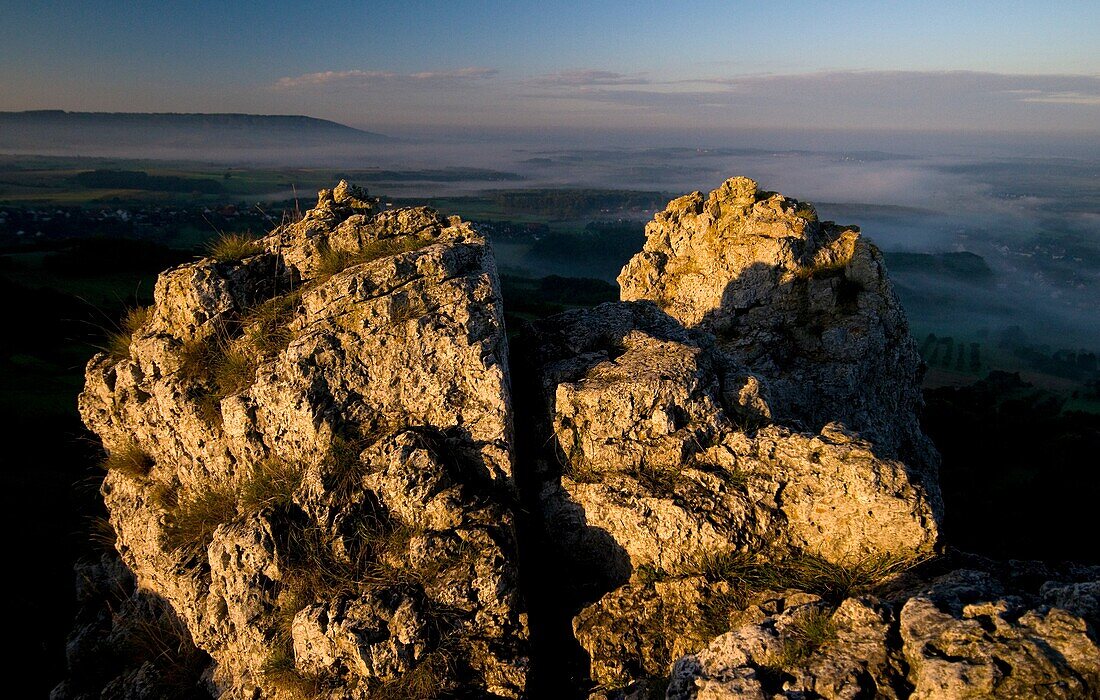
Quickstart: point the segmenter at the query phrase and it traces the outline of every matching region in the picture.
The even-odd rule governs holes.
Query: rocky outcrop
[[[650,300],[686,327],[704,330],[715,336],[718,359],[727,373],[749,373],[765,377],[772,418],[781,422],[797,422],[814,431],[831,422],[840,422],[873,441],[879,455],[904,458],[911,468],[921,470],[935,492],[937,457],[918,425],[920,359],[902,309],[890,285],[881,253],[853,227],[819,221],[812,205],[759,189],[751,179],[735,177],[704,197],[699,191],[674,200],[646,226],[646,247],[625,266],[619,277],[623,300]]]
[[[1085,611],[1095,611],[1095,583],[1047,583],[1043,588],[1069,592],[1060,606],[1045,604],[1042,596],[1009,587],[985,570],[960,569],[938,577],[910,596],[883,601],[874,597],[849,598],[835,606],[820,601],[792,607],[720,636],[700,651],[677,660],[667,696],[671,700],[739,698],[800,698],[809,696],[833,699],[869,697],[929,699],[934,698],[1076,698],[1097,697],[1100,680],[1100,650],[1095,635],[1097,619]],[[1069,574],[1096,580],[1100,569]]]
[[[941,508],[935,451],[918,427],[920,362],[878,250],[853,228],[818,221],[812,208],[737,177],[709,194],[680,197],[648,225],[646,246],[621,273],[622,300],[527,323],[508,352],[496,272],[487,242],[466,224],[424,208],[387,209],[346,183],[321,194],[316,208],[257,242],[227,238],[205,259],[162,274],[153,307],[114,353],[90,362],[80,412],[111,453],[103,491],[120,555],[136,580],[135,600],[171,616],[202,669],[190,687],[229,698],[556,697],[642,698],[807,697],[1097,696],[1097,571],[995,566],[939,556]],[[122,688],[156,687],[158,666],[128,664],[111,682]],[[90,613],[73,646],[91,648],[114,628]],[[70,683],[56,697],[80,697]]]
[[[148,320],[135,330],[126,357],[98,356],[90,363],[79,409],[113,456],[102,491],[117,535],[117,549],[141,587],[164,599],[182,619],[197,645],[214,659],[213,680],[223,697],[396,696],[458,687],[513,698],[523,690],[527,665],[526,622],[517,588],[510,509],[515,492],[507,355],[496,272],[485,241],[465,224],[422,208],[379,212],[363,193],[343,184],[321,194],[316,208],[258,242],[229,240],[212,257],[162,274]]]
[[[76,597],[81,610],[65,646],[70,678],[52,690],[51,698],[163,698],[167,700],[210,700],[213,689],[205,675],[210,666],[210,657],[195,647],[185,624],[163,600],[138,589],[134,577],[118,557],[106,554],[93,561],[80,562],[76,567]]]
[[[563,543],[566,562],[605,594],[580,611],[574,622],[577,639],[590,655],[593,680],[611,686],[643,676],[663,676],[672,660],[730,629],[747,592],[738,577],[775,577],[769,586],[788,586],[814,567],[835,576],[876,568],[881,575],[934,551],[941,508],[934,453],[917,424],[919,360],[877,250],[851,229],[817,221],[809,208],[779,195],[758,191],[754,182],[735,178],[705,198],[699,192],[675,200],[647,226],[646,248],[628,263],[619,278],[624,302],[566,313],[534,324],[516,353],[530,363],[533,389],[540,396],[540,442],[549,446],[536,469],[544,479],[538,498],[550,540]]]

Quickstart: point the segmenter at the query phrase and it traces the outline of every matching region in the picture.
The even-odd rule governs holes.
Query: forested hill
[[[100,155],[128,155],[143,151],[183,151],[189,149],[269,149],[326,144],[364,145],[389,141],[389,137],[326,120],[294,115],[68,112],[50,110],[46,111],[0,112],[0,152],[16,153]]]

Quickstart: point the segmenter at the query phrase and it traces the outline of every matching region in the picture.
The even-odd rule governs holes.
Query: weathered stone
[[[660,651],[671,657],[701,648],[723,628],[701,636],[690,622],[672,623],[668,611],[685,608],[669,596],[673,586],[637,586],[637,573],[650,569],[683,582],[705,559],[737,552],[780,556],[783,552],[813,555],[842,568],[873,560],[912,558],[931,552],[937,543],[940,508],[934,453],[917,425],[919,361],[877,251],[851,230],[820,224],[780,195],[759,195],[753,182],[735,178],[705,199],[697,193],[676,200],[647,227],[647,245],[619,275],[624,302],[569,312],[533,324],[518,353],[533,365],[534,383],[542,399],[539,440],[550,446],[536,470],[547,480],[539,496],[549,539],[562,543],[568,566],[590,573],[614,590],[576,618],[578,638],[591,655],[594,679],[602,683],[668,672]],[[717,596],[714,581],[689,585],[698,601]],[[809,338],[805,315],[811,311],[820,327]],[[650,620],[629,630],[623,618]],[[783,355],[783,364],[760,360]]]
[[[529,325],[516,343],[517,377],[510,377],[499,286],[489,246],[469,225],[424,208],[386,209],[347,182],[320,193],[317,207],[261,240],[239,261],[205,259],[161,274],[148,320],[132,337],[127,358],[100,354],[89,363],[81,414],[112,453],[140,455],[135,468],[110,470],[101,488],[127,572],[109,559],[89,568],[86,580],[127,581],[119,618],[107,616],[100,588],[84,585],[85,608],[70,643],[71,666],[95,664],[152,619],[170,628],[187,663],[184,688],[231,698],[397,698],[422,690],[477,697],[554,697],[553,653],[562,652],[567,694],[592,690],[573,668],[587,662],[596,700],[641,700],[668,688],[668,698],[1100,697],[1100,572],[1083,568],[957,559],[954,564],[918,564],[937,550],[941,513],[936,454],[918,426],[920,363],[878,251],[853,228],[818,222],[812,208],[737,177],[709,194],[677,198],[647,226],[647,245],[620,274],[623,302],[567,312]],[[92,684],[65,682],[54,697],[149,697],[173,685],[163,657],[108,663]],[[542,687],[531,683],[525,594],[542,616]],[[522,397],[522,462],[515,458],[511,382]],[[526,591],[520,590],[513,516],[523,516]]]
[[[462,687],[511,698],[522,693],[526,672],[526,623],[518,593],[509,509],[515,490],[507,354],[496,271],[485,241],[465,224],[425,209],[377,210],[365,193],[342,182],[299,221],[276,229],[240,262],[199,261],[162,274],[150,320],[134,335],[128,359],[99,355],[90,362],[80,407],[85,420],[111,450],[140,450],[153,464],[146,476],[111,471],[102,490],[118,536],[117,549],[142,586],[166,599],[216,665],[212,675],[223,697],[286,696],[288,687],[322,686],[328,697],[365,697],[382,685],[400,688],[407,676],[431,673],[439,688]]]
[[[686,655],[675,663],[668,693],[669,699],[798,698],[810,697],[837,698],[882,697],[938,698],[1017,697],[1078,698],[1097,697],[1100,692],[1100,648],[1088,623],[1066,610],[1044,606],[1038,598],[1019,590],[1011,591],[989,573],[964,569],[942,576],[915,596],[886,603],[869,597],[845,599],[829,616],[828,632],[792,658],[790,642],[797,639],[799,609],[785,611],[717,638],[698,653]],[[1096,582],[1048,582],[1043,589],[1088,589]]]
[[[939,581],[926,592],[907,601],[900,612],[900,632],[914,698],[965,697],[989,697],[1006,698],[1029,697],[1066,698],[1095,697],[1100,693],[1100,649],[1086,621],[1066,610],[1031,604],[1017,596],[1002,596],[1002,586],[986,574],[959,571]]]
[[[881,253],[854,228],[819,222],[811,205],[761,190],[748,178],[732,178],[705,197],[699,191],[674,200],[647,225],[645,249],[629,261],[619,277],[623,300],[650,300],[687,327],[704,329],[716,335],[720,362],[730,374],[749,372],[765,380],[773,419],[800,421],[813,431],[830,422],[840,422],[872,440],[880,456],[902,458],[926,479],[929,493],[938,495],[936,476],[937,455],[919,429],[915,413],[922,403],[919,386],[921,364],[902,309],[890,285]]]

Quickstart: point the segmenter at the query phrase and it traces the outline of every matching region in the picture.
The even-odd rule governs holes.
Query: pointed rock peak
[[[161,274],[149,320],[135,331],[124,356],[100,354],[89,363],[79,410],[116,458],[102,488],[122,559],[146,589],[178,614],[186,637],[209,655],[209,675],[223,697],[285,698],[317,695],[334,698],[397,697],[427,676],[442,693],[460,688],[475,697],[518,697],[523,691],[528,666],[526,620],[520,596],[510,506],[515,488],[507,346],[498,279],[487,242],[467,226],[444,219],[430,209],[396,209],[373,213],[365,192],[343,182],[319,195],[318,208],[231,256],[196,261]]]
[[[366,190],[356,185],[351,185],[345,180],[341,180],[333,190],[333,199],[337,204],[341,204],[355,208],[372,208],[373,204]]]
[[[349,184],[346,180],[342,180],[332,189],[323,189],[318,192],[318,199],[316,207],[307,214],[314,218],[326,218],[334,214],[342,215],[346,217],[352,214],[370,214],[378,209],[378,199],[370,197],[366,190],[356,185]]]
[[[727,179],[719,188],[710,193],[709,200],[720,203],[727,202],[748,205],[755,203],[758,193],[758,184],[753,180],[744,176]]]
[[[920,453],[917,463],[936,462],[913,418],[920,404],[919,381],[920,362],[903,311],[888,281],[880,252],[854,228],[819,221],[813,205],[760,189],[751,178],[730,178],[706,197],[697,192],[673,201],[647,225],[645,248],[628,262],[618,277],[623,301],[651,301],[683,325],[713,335],[732,371],[747,371],[766,379],[776,417],[818,428],[835,419],[875,437],[887,455]]]

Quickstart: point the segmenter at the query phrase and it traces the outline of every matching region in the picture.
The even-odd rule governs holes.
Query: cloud
[[[1027,97],[1022,100],[1023,102],[1061,104],[1090,105],[1096,106],[1100,104],[1100,94],[1090,94],[1079,92],[1057,92],[1053,93],[1032,95]]]
[[[885,94],[962,93],[974,95],[1005,95],[1022,102],[1050,102],[1092,104],[1100,97],[1100,76],[1084,75],[1038,75],[990,73],[970,71],[837,71],[793,74],[763,74],[722,77],[687,77],[659,80],[602,71],[589,70],[558,73],[538,77],[532,81],[536,84],[578,88],[575,92],[602,99],[609,95],[618,95],[629,100],[643,93],[659,95],[754,93],[782,93],[790,90],[860,92],[881,91]],[[590,91],[586,87],[635,86],[635,90]]]
[[[486,79],[496,76],[499,72],[498,69],[482,67],[466,67],[461,69],[442,71],[432,71],[413,73],[407,76],[414,80],[453,80]]]
[[[1094,108],[1100,105],[1100,76],[1003,74],[968,71],[836,71],[814,73],[684,77],[638,83],[558,82],[555,90],[532,96],[546,100],[561,99],[645,110],[672,119],[759,126],[772,125],[831,128],[984,129],[1046,130],[1057,129],[1096,131]]]
[[[401,73],[391,71],[363,70],[328,71],[311,73],[290,77],[283,77],[276,81],[273,87],[280,90],[289,90],[330,86],[347,87],[364,87],[370,85],[383,83],[394,84],[405,83],[409,84],[424,83],[446,84],[489,79],[500,73],[497,69],[484,67],[465,67],[458,69]]]
[[[549,87],[578,87],[632,85],[643,85],[650,84],[650,80],[639,75],[630,75],[616,72],[599,70],[571,70],[538,76],[530,81],[534,85]]]
[[[377,80],[387,80],[396,77],[397,73],[378,71],[347,70],[349,71],[330,71],[310,73],[294,77],[282,77],[275,83],[275,87],[281,89],[288,89],[354,82],[369,82]]]

